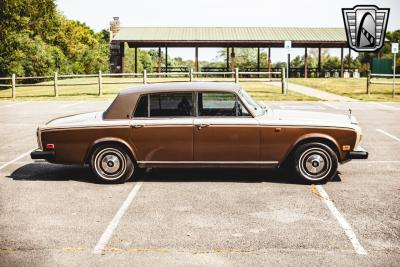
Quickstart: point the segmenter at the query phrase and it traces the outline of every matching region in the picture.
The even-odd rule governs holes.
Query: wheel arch
[[[103,138],[97,140],[91,144],[87,150],[85,157],[85,163],[89,163],[90,161],[90,157],[94,150],[98,147],[102,145],[108,144],[117,145],[124,147],[127,151],[131,157],[133,161],[137,160],[136,154],[130,145],[125,141],[121,139],[117,138]]]
[[[318,142],[326,145],[332,149],[335,153],[337,156],[339,163],[342,163],[342,157],[340,152],[340,148],[336,140],[331,136],[324,134],[309,134],[302,136],[296,140],[290,148],[284,158],[281,165],[285,164],[293,158],[294,152],[299,146],[307,143]]]

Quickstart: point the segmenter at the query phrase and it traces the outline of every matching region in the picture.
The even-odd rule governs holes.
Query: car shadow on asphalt
[[[95,178],[90,169],[86,166],[72,165],[68,165],[52,164],[45,162],[34,162],[22,166],[11,173],[8,177],[18,181],[77,181],[89,183],[96,183]]]
[[[141,170],[140,174],[133,177],[130,181],[139,180],[145,182],[226,182],[249,183],[260,183],[264,182],[271,183],[298,184],[304,184],[301,180],[289,172],[284,170],[254,169],[210,168],[196,168],[166,169],[158,168],[154,169]],[[89,183],[96,183],[95,177],[88,166],[68,165],[52,164],[44,162],[36,162],[24,165],[12,172],[8,177],[18,181],[67,181],[71,180]],[[339,173],[332,181],[341,181]]]

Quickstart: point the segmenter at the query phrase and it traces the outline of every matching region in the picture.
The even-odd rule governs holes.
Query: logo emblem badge
[[[378,50],[382,47],[384,43],[390,8],[379,8],[374,5],[357,5],[352,8],[342,8],[342,11],[349,47],[358,52],[373,52]]]

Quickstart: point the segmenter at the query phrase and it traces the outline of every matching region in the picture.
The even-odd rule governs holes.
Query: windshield
[[[247,104],[247,106],[251,108],[257,116],[264,114],[266,112],[266,108],[264,108],[260,105],[242,88],[239,92],[239,93],[243,99]]]

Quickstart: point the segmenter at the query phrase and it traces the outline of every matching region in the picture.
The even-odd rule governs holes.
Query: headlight
[[[354,147],[356,148],[359,144],[361,140],[363,135],[361,129],[359,129],[356,131],[357,135],[356,142]]]

